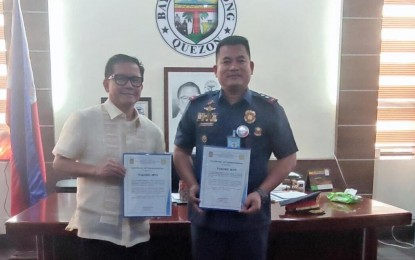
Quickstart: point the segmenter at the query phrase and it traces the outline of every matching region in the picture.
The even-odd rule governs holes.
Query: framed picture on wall
[[[152,118],[152,102],[151,97],[141,97],[140,100],[135,103],[135,107],[139,113],[146,116],[151,120]],[[107,99],[107,97],[101,97],[101,103],[104,103]]]
[[[220,86],[213,72],[213,68],[177,67],[165,67],[164,70],[164,123],[166,146],[166,150],[169,152],[173,152],[174,144],[174,140],[179,122],[186,107],[189,101],[189,98],[210,91],[219,90]]]
[[[135,106],[139,113],[146,116],[151,120],[152,118],[152,112],[151,97],[141,97],[140,100],[135,103]]]

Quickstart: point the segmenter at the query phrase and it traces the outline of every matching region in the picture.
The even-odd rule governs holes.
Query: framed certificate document
[[[127,153],[123,155],[123,162],[126,169],[126,174],[124,178],[124,216],[131,217],[171,216],[171,174],[172,158],[171,154],[143,154]]]
[[[200,190],[200,202],[199,206],[203,208],[209,208],[240,211],[247,195],[250,159],[250,149],[237,149],[208,146],[204,146],[203,155],[203,159]]]

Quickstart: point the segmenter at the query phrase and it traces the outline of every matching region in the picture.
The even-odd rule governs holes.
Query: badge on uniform
[[[248,126],[243,125],[239,126],[236,130],[236,133],[238,137],[243,138],[247,137],[249,134],[249,128],[247,127]]]
[[[254,135],[257,136],[262,136],[262,128],[260,127],[255,127]]]
[[[256,112],[252,110],[248,110],[246,111],[245,112],[244,119],[246,123],[251,124],[255,122],[256,118]]]
[[[197,116],[197,121],[200,122],[200,126],[205,126],[212,127],[217,121],[217,113],[215,113],[213,112],[217,109],[213,106],[215,105],[213,101],[209,101],[207,104],[207,106],[203,108],[206,112],[199,112]]]

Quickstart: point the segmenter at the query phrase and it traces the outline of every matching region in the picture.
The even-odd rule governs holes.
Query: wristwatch
[[[261,201],[262,204],[266,203],[267,200],[268,202],[269,197],[269,193],[266,192],[260,188],[258,188],[254,191],[256,192],[260,195]]]

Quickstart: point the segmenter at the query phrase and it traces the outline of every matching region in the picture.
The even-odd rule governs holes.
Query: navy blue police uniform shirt
[[[263,182],[267,175],[268,162],[272,152],[276,158],[283,158],[298,151],[289,123],[283,108],[278,103],[276,99],[248,90],[241,101],[231,106],[222,95],[220,90],[206,93],[191,99],[178,127],[175,140],[175,145],[190,150],[196,145],[196,155],[194,161],[194,171],[199,184],[201,177],[201,167],[203,155],[203,145],[222,147],[227,147],[227,137],[232,135],[239,126],[246,126],[249,130],[248,136],[241,139],[241,148],[251,149],[248,189],[248,194],[257,188]],[[262,207],[261,213],[249,215],[231,211],[211,210],[205,209],[205,214],[198,214],[189,208],[189,217],[193,224],[215,228],[219,230],[245,230],[260,227],[270,222],[270,203],[268,200]]]

